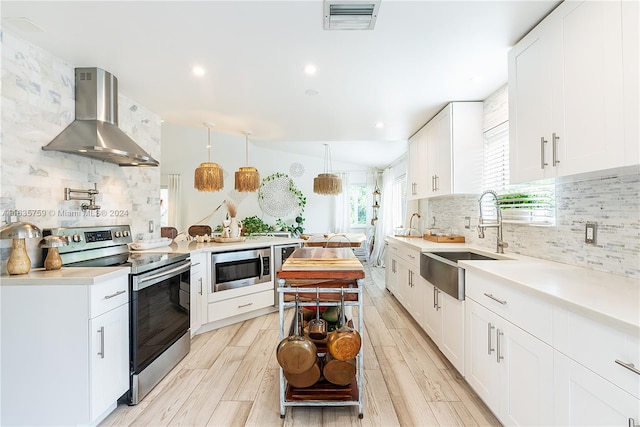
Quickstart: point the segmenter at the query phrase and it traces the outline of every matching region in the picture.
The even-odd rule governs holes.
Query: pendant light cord
[[[211,141],[210,134],[211,130],[210,126],[206,127],[208,128],[208,161],[210,164],[211,160]]]

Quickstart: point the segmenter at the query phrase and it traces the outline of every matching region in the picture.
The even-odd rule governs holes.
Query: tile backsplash
[[[505,223],[503,227],[503,238],[510,245],[505,251],[593,269],[640,279],[640,175],[637,170],[606,174],[601,177],[571,182],[556,183],[556,226],[544,227]],[[460,195],[420,201],[420,214],[430,222],[435,217],[436,228],[464,235],[467,242],[496,251],[496,229],[485,229],[485,238],[479,240],[476,229],[478,218],[478,195]],[[597,240],[595,245],[584,243],[586,222],[597,222]],[[471,229],[464,229],[464,217],[471,217]]]
[[[21,221],[30,222],[41,228],[64,226],[89,226],[113,224],[129,224],[135,237],[140,234],[146,238],[159,237],[160,211],[160,168],[120,167],[114,164],[76,155],[41,149],[73,121],[75,112],[74,64],[70,64],[42,49],[21,39],[10,32],[3,31],[1,35],[2,62],[0,158],[2,162],[0,208],[3,224],[8,213],[17,213]],[[160,159],[160,143],[161,123],[159,115],[119,93],[119,127],[156,159]],[[97,217],[95,211],[81,211],[82,201],[64,201],[64,188],[83,189],[93,188],[95,182],[99,191],[95,204],[102,206]],[[34,266],[41,265],[42,260],[36,246],[38,239],[29,239],[28,246]],[[2,261],[2,272],[5,272],[10,245],[10,241],[1,241]],[[149,221],[153,221],[157,231],[149,233]]]

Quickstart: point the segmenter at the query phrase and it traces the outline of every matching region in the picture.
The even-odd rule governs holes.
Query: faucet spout
[[[504,253],[504,248],[508,247],[508,243],[503,240],[502,218],[499,199],[496,192],[492,190],[486,190],[481,195],[478,201],[479,205],[479,212],[478,235],[479,238],[484,238],[484,228],[491,228],[495,227],[497,229],[496,244],[496,253]],[[483,197],[488,194],[494,198],[495,214],[496,220],[485,220],[483,213]]]

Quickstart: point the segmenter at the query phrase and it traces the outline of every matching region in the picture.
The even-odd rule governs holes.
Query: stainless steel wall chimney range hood
[[[75,68],[75,113],[76,119],[42,150],[60,151],[89,157],[117,164],[121,166],[158,166],[159,162],[154,159],[128,136],[118,128],[118,101],[117,78],[110,73],[99,68]]]

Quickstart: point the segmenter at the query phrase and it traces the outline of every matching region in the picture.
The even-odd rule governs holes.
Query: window
[[[350,219],[351,227],[365,227],[367,224],[367,188],[365,184],[351,184],[349,187],[350,215]]]
[[[523,223],[541,225],[555,225],[555,185],[553,180],[548,180],[525,184],[509,185],[509,132],[508,121],[484,132],[484,161],[483,188],[495,190],[500,201],[502,215],[504,222]]]

